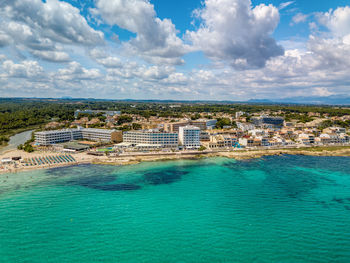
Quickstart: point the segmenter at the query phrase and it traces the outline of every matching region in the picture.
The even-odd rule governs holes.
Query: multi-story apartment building
[[[82,138],[82,134],[80,129],[64,129],[62,130],[55,130],[47,131],[35,132],[35,140],[36,144],[43,145],[45,146],[58,143],[67,142],[73,140],[80,139]]]
[[[135,144],[147,144],[159,147],[160,148],[178,148],[178,134],[176,133],[164,132],[160,132],[157,130],[141,130],[139,131],[129,131],[124,133],[123,136],[123,142]]]
[[[197,120],[187,120],[178,122],[170,123],[165,123],[164,126],[164,130],[170,132],[179,132],[179,128],[182,127],[190,125],[198,127],[201,130],[211,129],[214,128],[217,122],[217,120],[215,119],[199,119]]]
[[[235,113],[235,118],[237,119],[241,117],[241,116],[245,114],[245,112],[239,111]]]
[[[81,128],[71,129],[56,130],[36,132],[35,135],[35,142],[40,145],[49,145],[59,143],[66,142],[79,139],[86,139],[96,141],[106,142],[110,141],[119,142],[121,141],[121,132],[119,131],[103,129]]]
[[[255,125],[250,123],[236,122],[238,129],[244,132],[247,131],[255,129]]]
[[[74,114],[74,115],[76,119],[79,115],[80,114],[90,114],[88,115],[102,113],[103,115],[107,117],[108,116],[120,115],[121,113],[121,111],[113,111],[97,110],[78,110],[80,109],[76,110]]]
[[[253,124],[258,127],[273,128],[280,128],[283,126],[284,122],[284,118],[282,117],[263,116],[259,116],[261,117],[254,117],[251,119]]]
[[[200,128],[199,128],[195,126],[187,125],[189,126],[180,127],[179,130],[179,140],[182,145],[185,149],[198,149],[200,146]]]
[[[187,121],[181,121],[181,122],[165,123],[164,125],[164,129],[166,132],[177,133],[179,132],[179,128],[182,127],[183,127],[189,124],[189,122]]]
[[[217,119],[197,119],[199,120],[190,121],[189,125],[192,125],[198,127],[202,130],[211,129],[215,128],[216,122],[217,124]]]
[[[120,131],[111,130],[105,129],[87,128],[83,128],[82,130],[81,128],[82,134],[82,139],[85,139],[95,141],[106,141],[121,142],[122,140],[122,132]]]

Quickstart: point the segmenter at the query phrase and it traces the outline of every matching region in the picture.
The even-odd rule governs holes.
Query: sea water
[[[222,158],[145,163],[127,166],[84,165],[11,174],[0,175],[0,262],[292,262],[350,262],[350,158],[344,157],[287,156],[282,156],[240,161]]]

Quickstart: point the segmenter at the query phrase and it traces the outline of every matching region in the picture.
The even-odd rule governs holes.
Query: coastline
[[[49,169],[84,164],[117,165],[128,165],[137,164],[143,162],[166,161],[173,160],[196,159],[212,157],[222,157],[240,160],[261,158],[265,156],[284,155],[284,154],[295,155],[324,156],[337,156],[350,157],[350,146],[329,146],[325,147],[296,148],[266,149],[255,149],[230,151],[226,150],[218,151],[208,151],[198,152],[198,151],[178,153],[162,153],[144,154],[146,153],[127,154],[116,156],[94,156],[81,153],[73,154],[77,162],[34,166],[22,166],[0,169],[0,174],[9,173],[13,173],[43,169]],[[38,156],[58,155],[60,153],[44,152],[27,153],[17,150],[11,150],[0,154],[0,158],[19,156],[26,158]]]
[[[8,136],[11,140],[11,137],[15,136],[21,133],[29,131],[34,131],[34,130],[39,128],[42,125],[37,124],[39,125],[27,126],[29,127],[19,128],[14,130],[2,135]],[[9,145],[9,142],[6,143],[0,146],[0,152]]]

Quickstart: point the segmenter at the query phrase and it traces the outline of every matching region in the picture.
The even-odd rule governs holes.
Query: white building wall
[[[200,130],[198,127],[192,126],[185,126],[179,128],[179,140],[183,147],[187,149],[195,149],[200,147]]]

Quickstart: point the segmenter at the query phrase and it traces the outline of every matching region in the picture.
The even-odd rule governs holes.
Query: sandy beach
[[[136,164],[142,162],[160,161],[182,159],[196,159],[206,157],[220,157],[233,158],[239,160],[245,159],[260,158],[265,156],[289,154],[294,155],[330,156],[350,156],[350,146],[341,147],[337,146],[334,147],[331,146],[327,147],[294,148],[284,149],[257,149],[241,150],[201,151],[178,152],[160,153],[130,153],[113,156],[114,155],[106,156],[99,156],[89,155],[86,153],[76,153],[72,154],[77,162],[65,163],[47,164],[31,166],[26,166],[22,163],[18,161],[10,164],[1,164],[0,169],[0,173],[14,173],[29,170],[45,169],[82,164],[95,164],[118,165],[125,165]],[[0,154],[0,159],[16,157],[20,157],[23,159],[61,155],[62,153],[47,151],[36,151],[32,153],[28,153],[21,150],[10,150]]]

